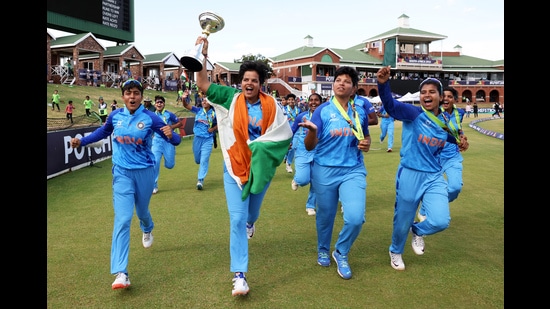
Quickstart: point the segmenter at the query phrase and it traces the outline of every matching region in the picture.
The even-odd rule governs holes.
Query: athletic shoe
[[[142,243],[145,248],[148,248],[152,246],[153,242],[153,237],[152,232],[148,232],[150,233],[144,233],[143,232]]]
[[[414,252],[418,255],[423,255],[424,253],[425,244],[422,236],[416,235],[411,229],[412,235],[412,239],[411,244]]]
[[[424,221],[426,218],[426,216],[421,214],[419,213],[421,212],[417,213],[417,221],[420,222]]]
[[[254,236],[255,230],[255,225],[253,224],[250,225],[248,222],[246,225],[247,236],[249,240],[250,239]]]
[[[315,209],[311,208],[306,208],[306,211],[309,216],[313,216],[317,214],[316,213]]]
[[[286,171],[289,173],[293,173],[293,171],[291,165],[287,163],[286,166]]]
[[[242,272],[240,272],[235,274],[235,277],[231,280],[233,281],[233,285],[232,296],[241,295],[246,295],[249,291],[249,286],[248,286],[246,278]]]
[[[388,147],[387,152],[392,152],[392,150],[393,149],[389,148]]]
[[[344,279],[349,279],[352,277],[352,273],[350,267],[349,268],[348,257],[343,255],[342,255],[335,250],[331,253],[333,258],[337,264],[337,271],[340,276]]]
[[[130,286],[130,281],[128,275],[124,273],[120,272],[118,273],[117,273],[115,281],[112,284],[112,289],[114,290],[118,289],[122,289],[126,288]]]
[[[325,267],[331,266],[330,265],[330,257],[328,252],[319,252],[318,254],[318,258],[317,263],[322,266]]]
[[[391,263],[390,263],[393,268],[397,270],[405,270],[405,265],[402,259],[402,254],[392,253],[394,252],[389,251],[389,252]]]
[[[155,194],[158,192],[158,188],[154,188],[152,193]]]
[[[203,182],[199,180],[196,185],[197,189],[198,190],[202,190],[203,188]]]
[[[294,178],[291,183],[291,186],[292,190],[296,191],[299,187],[299,186],[294,180]]]

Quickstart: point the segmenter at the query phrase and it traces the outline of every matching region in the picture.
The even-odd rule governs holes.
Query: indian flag
[[[263,115],[262,135],[253,141],[248,138],[248,116],[246,104],[243,93],[237,93],[231,103],[222,105],[211,102],[216,110],[220,143],[224,160],[229,173],[242,190],[242,200],[246,199],[250,193],[255,194],[261,193],[269,181],[274,177],[277,167],[281,164],[288,149],[293,135],[285,115],[271,96],[264,93],[260,93]],[[240,112],[235,113],[236,109]]]
[[[182,72],[182,73],[180,77],[180,80],[181,78],[182,82],[187,82],[185,81],[189,80],[188,76],[184,68]]]

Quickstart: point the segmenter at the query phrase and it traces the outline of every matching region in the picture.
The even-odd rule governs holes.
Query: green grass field
[[[345,281],[338,276],[334,262],[327,268],[317,265],[315,218],[306,215],[305,208],[308,186],[292,192],[290,185],[292,176],[280,165],[266,196],[254,238],[250,240],[250,258],[248,280],[251,289],[248,297],[231,297],[232,274],[229,270],[229,222],[223,187],[221,150],[214,148],[204,191],[195,188],[198,167],[193,160],[191,138],[184,139],[177,148],[176,165],[173,170],[161,169],[158,194],[152,197],[150,207],[155,223],[153,247],[143,249],[137,216],[132,222],[129,267],[131,288],[111,291],[112,276],[109,271],[111,238],[113,219],[110,159],[51,179],[47,181],[47,308],[235,308],[245,306],[249,308],[504,308],[504,141],[478,133],[466,125],[475,118],[465,118],[464,128],[470,143],[470,149],[464,153],[464,188],[458,199],[451,204],[451,225],[446,231],[425,238],[426,247],[424,256],[416,256],[408,243],[403,256],[407,269],[399,273],[389,265],[388,248],[391,240],[395,174],[399,159],[401,123],[396,121],[394,152],[385,153],[386,145],[378,143],[379,126],[370,127],[374,147],[364,156],[368,172],[366,223],[348,255],[354,278]],[[495,126],[495,131],[504,132],[504,119],[481,122],[480,127]],[[337,215],[333,237],[333,244],[342,225],[341,215]]]

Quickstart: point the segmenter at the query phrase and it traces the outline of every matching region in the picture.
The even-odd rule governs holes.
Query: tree
[[[272,75],[273,74],[273,70],[270,64],[268,59],[264,56],[260,54],[255,55],[249,54],[248,55],[244,55],[239,59],[234,59],[234,63],[241,63],[245,61],[259,61],[264,62],[264,63],[268,68],[268,76]]]

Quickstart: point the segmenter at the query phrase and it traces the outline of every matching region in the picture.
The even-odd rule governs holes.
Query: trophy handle
[[[211,34],[219,31],[223,29],[225,24],[223,18],[216,14],[212,12],[204,12],[199,15],[199,22],[203,30],[201,34],[202,38],[207,38]],[[202,50],[204,43],[200,42],[202,43],[195,45],[193,49],[184,53],[187,54],[180,59],[181,64],[187,69],[191,71],[196,72],[201,71],[203,67],[204,56],[202,54]]]

